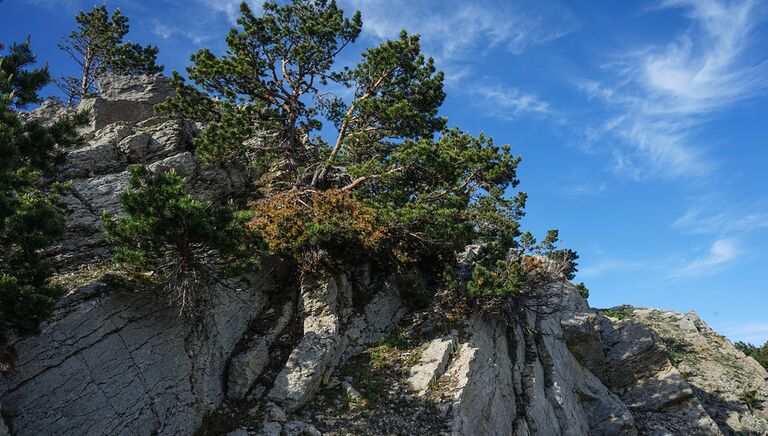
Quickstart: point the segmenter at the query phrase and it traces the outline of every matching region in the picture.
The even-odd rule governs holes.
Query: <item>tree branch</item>
[[[374,179],[378,179],[387,175],[403,172],[403,167],[396,167],[384,173],[366,176],[361,176],[354,180],[349,184],[342,188],[342,191],[349,191],[353,190],[360,185]]]

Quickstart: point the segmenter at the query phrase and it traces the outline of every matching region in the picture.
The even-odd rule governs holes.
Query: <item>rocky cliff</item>
[[[55,279],[69,290],[39,335],[12,341],[18,356],[15,369],[0,381],[0,435],[161,434],[370,434],[565,435],[768,434],[768,372],[706,326],[696,315],[626,307],[603,311],[592,310],[571,284],[561,285],[562,309],[550,314],[524,310],[515,322],[477,314],[464,319],[442,319],[431,310],[411,308],[404,297],[410,282],[367,265],[333,276],[318,275],[298,285],[288,265],[276,259],[265,259],[261,270],[244,279],[238,291],[213,289],[217,308],[200,324],[192,326],[148,296],[118,288],[105,278],[110,250],[98,225],[101,210],[119,213],[118,193],[127,187],[129,165],[144,164],[155,170],[174,168],[189,180],[193,196],[225,199],[239,194],[249,179],[246,167],[207,165],[194,158],[188,141],[197,130],[193,124],[156,116],[151,107],[171,92],[167,79],[161,77],[111,78],[101,96],[83,101],[94,117],[83,133],[89,141],[81,148],[69,151],[59,179],[72,181],[72,189],[64,198],[69,210],[67,236],[49,252],[59,273]],[[67,110],[48,103],[28,116],[46,121]]]

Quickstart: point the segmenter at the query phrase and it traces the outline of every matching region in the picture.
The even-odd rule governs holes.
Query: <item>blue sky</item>
[[[425,50],[446,73],[448,98],[443,110],[451,123],[474,133],[483,131],[508,144],[523,157],[520,187],[531,195],[524,224],[541,236],[548,227],[559,227],[564,244],[577,250],[581,257],[579,277],[590,287],[592,306],[607,307],[624,303],[682,311],[694,310],[715,329],[734,339],[761,343],[768,340],[768,167],[768,5],[758,0],[573,1],[338,0],[346,10],[361,9],[366,26],[357,47],[346,53],[339,63],[352,63],[361,49],[396,35],[402,27],[422,35]],[[191,53],[202,46],[222,51],[224,35],[236,16],[238,0],[125,0],[105,2],[111,7],[118,6],[131,18],[131,41],[158,44],[165,69],[183,69]],[[74,13],[95,3],[91,0],[6,0],[0,4],[0,41],[20,40],[31,34],[33,48],[58,76],[73,68],[55,47],[60,37],[72,29]]]

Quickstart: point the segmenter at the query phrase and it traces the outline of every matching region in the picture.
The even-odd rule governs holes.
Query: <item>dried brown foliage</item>
[[[254,217],[249,223],[250,227],[258,230],[272,252],[285,256],[293,257],[301,261],[311,260],[313,264],[319,261],[318,257],[328,249],[334,247],[348,247],[352,251],[359,249],[368,252],[376,252],[386,235],[384,228],[378,223],[374,210],[354,198],[350,192],[339,189],[330,189],[323,191],[296,191],[278,192],[273,197],[252,203]]]

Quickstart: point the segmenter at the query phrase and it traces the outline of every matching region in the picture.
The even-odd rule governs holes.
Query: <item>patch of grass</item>
[[[379,342],[379,346],[398,349],[399,350],[406,350],[412,348],[412,344],[410,340],[407,335],[400,331],[388,335]]]
[[[108,274],[113,271],[111,263],[106,262],[81,267],[80,269],[67,273],[57,274],[51,277],[51,283],[55,285],[59,285],[63,287],[67,293],[87,285],[94,283],[98,281]]]
[[[691,353],[691,352],[687,344],[670,337],[662,337],[662,342],[667,353],[669,358],[673,365],[677,366],[681,362],[687,358]]]
[[[745,388],[739,396],[740,401],[744,402],[750,412],[751,412],[759,408],[761,404],[761,402],[758,396],[758,392],[755,390],[750,390]]]
[[[389,391],[393,380],[404,382],[408,375],[408,369],[417,363],[421,355],[419,347],[415,344],[402,332],[396,332],[384,338],[376,345],[366,350],[347,364],[341,375],[351,376],[355,381],[354,386],[358,388],[364,399],[364,407],[370,408],[390,402],[392,399]]]
[[[618,319],[620,320],[625,319],[627,315],[625,313],[617,312],[612,310],[606,309],[605,309],[598,310],[599,313],[610,318]]]

